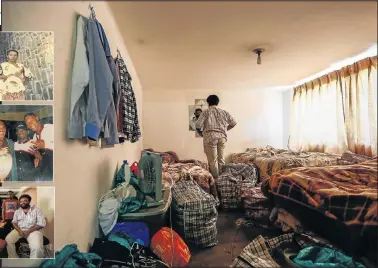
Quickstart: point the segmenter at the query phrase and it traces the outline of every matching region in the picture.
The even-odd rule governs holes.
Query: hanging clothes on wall
[[[76,44],[73,65],[73,71],[71,85],[71,96],[69,126],[69,138],[76,139],[87,137],[93,140],[98,140],[102,130],[109,145],[118,144],[117,119],[115,101],[118,101],[119,95],[119,85],[114,63],[104,29],[94,16],[89,19],[79,16],[77,22]]]
[[[141,133],[138,118],[137,108],[135,95],[131,83],[131,77],[127,70],[126,65],[119,52],[117,58],[113,59],[106,34],[100,22],[96,19],[93,8],[90,5],[91,15],[89,19],[79,15],[77,19],[76,32],[76,40],[74,54],[71,87],[70,112],[69,118],[68,137],[72,139],[81,139],[87,137],[92,140],[97,140],[103,137],[107,139],[107,144],[112,145],[120,143],[125,139],[133,143],[139,140]]]
[[[82,139],[85,135],[85,126],[87,121],[86,110],[86,101],[88,92],[89,76],[89,64],[88,62],[86,45],[85,41],[87,37],[86,30],[88,19],[80,15],[77,17],[76,30],[76,42],[74,51],[73,66],[71,83],[70,111],[68,129],[68,137],[71,139]]]
[[[125,136],[123,133],[123,123],[124,119],[123,106],[123,91],[121,86],[120,75],[119,65],[117,64],[117,60],[120,56],[121,58],[118,48],[117,49],[117,57],[115,60],[116,70],[118,78],[120,88],[119,101],[118,106],[116,106],[117,118],[117,126],[119,138],[119,142],[122,143],[126,142],[125,141]]]
[[[110,47],[104,30],[102,26],[96,18],[96,22],[101,40],[104,50],[107,61],[110,69],[113,76],[113,85],[112,83],[113,89],[113,100],[116,108],[118,106],[120,94],[120,85],[119,78],[117,73],[115,61],[111,53]]]
[[[105,53],[109,53],[110,49],[107,40],[106,35],[100,23],[94,18],[89,18],[87,26],[87,45],[89,65],[90,74],[89,85],[89,89],[87,111],[88,120],[86,126],[86,136],[96,140],[99,138],[102,127],[104,128],[104,137],[107,138],[109,145],[118,144],[117,120],[114,102],[113,86],[114,80],[113,74],[111,70]]]
[[[106,120],[105,122],[106,126],[109,122],[110,123],[109,127],[105,127],[104,132],[104,137],[113,141],[118,139],[118,133],[114,132],[116,128],[117,120],[117,109],[119,101],[119,95],[120,89],[119,80],[114,59],[112,55],[108,40],[106,36],[105,32],[102,26],[98,20],[94,19],[96,23],[101,42],[105,53],[106,59],[113,77],[112,86],[113,91],[112,92],[114,106],[115,112],[115,121],[110,121]],[[108,131],[111,129],[111,132]]]
[[[128,71],[125,63],[119,52],[116,61],[117,69],[119,72],[120,86],[121,92],[120,94],[121,98],[119,102],[118,130],[122,132],[127,140],[133,143],[138,141],[141,136],[141,134],[138,117],[136,100],[134,92],[131,83],[132,79]]]

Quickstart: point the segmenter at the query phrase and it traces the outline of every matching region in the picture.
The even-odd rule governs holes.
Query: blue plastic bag
[[[118,233],[121,232],[126,233],[136,242],[141,245],[145,247],[148,247],[150,242],[150,236],[149,229],[146,223],[142,222],[118,222],[114,227],[110,233],[110,234],[114,233]]]

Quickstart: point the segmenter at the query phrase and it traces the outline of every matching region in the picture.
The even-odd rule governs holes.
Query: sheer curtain
[[[377,147],[377,57],[362,60],[354,64],[350,65],[295,88],[292,103],[289,148],[296,150],[312,151],[336,153],[341,153],[347,149],[353,152],[370,155],[376,155]]]
[[[347,136],[347,140],[348,150],[360,154],[371,156],[377,156],[377,57],[365,59],[345,67],[340,71],[342,79],[342,91],[344,99],[345,119],[345,125]]]
[[[337,153],[343,151],[346,147],[346,132],[344,127],[343,110],[343,106],[341,92],[337,77],[338,73],[332,73],[298,87],[294,89],[294,94],[292,104],[290,138],[290,148],[296,150],[326,152]]]

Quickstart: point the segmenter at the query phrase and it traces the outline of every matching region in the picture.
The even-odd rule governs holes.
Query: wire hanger
[[[96,15],[93,7],[90,3],[88,7],[89,8],[91,15],[90,13],[90,18],[95,19],[96,19]]]
[[[117,45],[117,57],[121,58],[121,54],[119,49]]]

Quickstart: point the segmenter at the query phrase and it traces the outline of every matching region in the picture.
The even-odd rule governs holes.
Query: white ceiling
[[[291,85],[297,81],[326,69],[330,65],[345,58],[361,53],[377,42],[377,2],[368,1],[342,2],[272,2],[158,2],[109,2],[144,89],[197,89],[215,90],[220,89],[251,89]],[[262,54],[262,65],[256,65],[256,55],[248,49],[261,45],[268,50]]]

